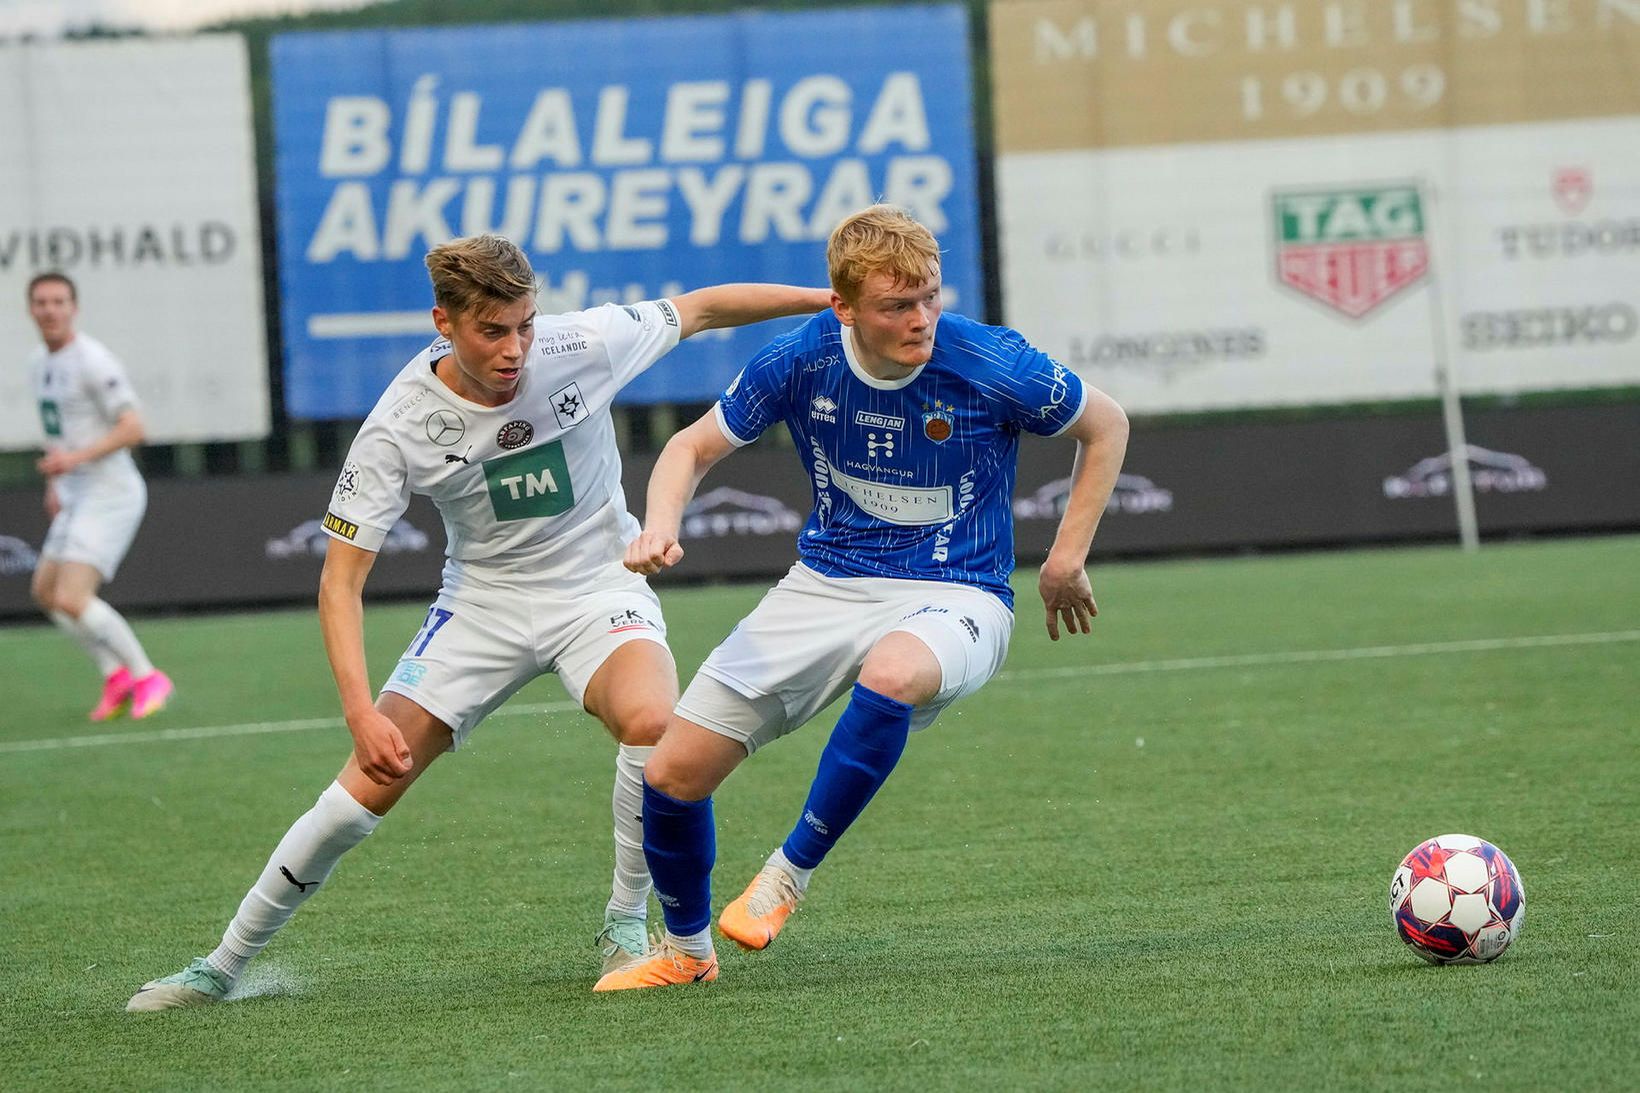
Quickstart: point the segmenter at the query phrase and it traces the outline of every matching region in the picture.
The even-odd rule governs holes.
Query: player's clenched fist
[[[410,773],[413,763],[411,752],[398,726],[390,719],[375,709],[371,709],[348,723],[355,741],[355,754],[360,770],[375,783],[386,786],[391,784]]]
[[[630,571],[645,575],[652,575],[677,564],[684,555],[684,551],[675,537],[646,529],[628,545],[623,565]]]

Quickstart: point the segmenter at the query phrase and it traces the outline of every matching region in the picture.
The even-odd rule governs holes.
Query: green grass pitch
[[[0,630],[0,1073],[7,1088],[1030,1089],[1611,1090],[1640,1088],[1640,852],[1636,848],[1640,674],[1640,539],[1491,544],[1475,556],[1438,548],[1096,565],[1096,635],[1048,642],[1030,571],[1019,575],[1019,623],[1006,672],[911,743],[898,771],[817,877],[807,904],[768,952],[722,951],[722,978],[713,986],[594,997],[594,934],[608,889],[611,744],[549,678],[531,686],[426,778],[252,967],[240,1001],[206,1010],[139,1016],[121,1012],[135,987],[209,950],[280,834],[331,779],[347,749],[311,610],[139,621],[139,633],[180,686],[175,706],[147,723],[86,724],[95,685],[77,650],[42,625]],[[1386,887],[1400,856],[1423,838],[1457,830],[1499,843],[1519,866],[1529,901],[1524,935],[1495,965],[1438,969],[1418,961],[1388,925]],[[830,716],[751,760],[720,792],[716,905],[735,894],[796,817]],[[763,590],[740,587],[664,591],[679,667],[687,674]],[[366,613],[372,670],[381,679],[420,621],[422,606],[396,603]]]

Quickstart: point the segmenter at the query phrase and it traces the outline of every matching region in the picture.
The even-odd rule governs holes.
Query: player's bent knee
[[[893,666],[879,668],[868,664],[862,671],[858,680],[860,684],[876,693],[911,706],[924,705],[938,693],[940,682],[937,673],[931,676],[927,672],[901,669]]]
[[[710,796],[715,786],[698,771],[691,769],[688,765],[679,763],[657,753],[645,766],[645,782],[652,788],[680,801],[698,801]]]
[[[652,708],[644,708],[624,718],[614,727],[617,740],[620,744],[637,747],[652,746],[659,743],[672,717],[671,707],[658,705]]]

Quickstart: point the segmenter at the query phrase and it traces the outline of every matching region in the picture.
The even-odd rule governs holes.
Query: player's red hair
[[[828,241],[827,258],[831,285],[836,293],[852,304],[857,301],[861,286],[872,273],[885,272],[892,275],[897,285],[918,285],[938,274],[940,263],[938,245],[930,231],[897,205],[877,204],[849,216],[834,229]]]

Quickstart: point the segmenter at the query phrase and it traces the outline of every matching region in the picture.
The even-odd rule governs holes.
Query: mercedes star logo
[[[429,414],[425,425],[427,436],[432,442],[441,446],[450,446],[460,441],[465,431],[465,426],[459,415],[450,410],[440,409]]]

